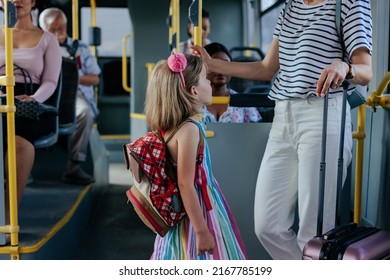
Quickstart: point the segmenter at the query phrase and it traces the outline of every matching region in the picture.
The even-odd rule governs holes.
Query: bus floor
[[[76,258],[82,260],[145,260],[149,259],[152,253],[155,234],[152,232],[143,224],[134,211],[131,205],[127,203],[127,199],[125,193],[130,186],[129,177],[129,171],[125,170],[124,164],[115,163],[111,163],[110,166],[109,178],[110,184],[102,191],[92,215],[90,224],[85,237]]]

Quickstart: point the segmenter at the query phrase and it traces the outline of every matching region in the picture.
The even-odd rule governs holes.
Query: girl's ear
[[[197,96],[199,94],[196,92],[196,88],[197,87],[193,86],[190,88],[190,93],[193,95]]]

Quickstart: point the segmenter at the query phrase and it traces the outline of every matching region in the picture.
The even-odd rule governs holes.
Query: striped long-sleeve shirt
[[[335,18],[336,0],[326,0],[315,6],[306,5],[303,0],[293,0],[285,15],[282,8],[274,33],[274,37],[279,39],[279,61],[280,67],[270,93],[270,98],[276,100],[294,98],[304,98],[315,95],[317,81],[323,69],[334,61],[342,59],[343,49],[336,28]],[[370,4],[369,0],[342,0],[341,11],[341,20],[343,39],[348,60],[355,49],[365,46],[372,54],[372,22]],[[342,88],[330,90],[330,94],[341,94]],[[351,87],[350,92],[355,88]]]

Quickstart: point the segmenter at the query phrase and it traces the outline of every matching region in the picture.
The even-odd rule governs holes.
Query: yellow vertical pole
[[[174,52],[178,52],[179,51],[180,39],[180,0],[173,0],[172,22],[173,26],[173,34],[177,35],[174,37],[175,41],[174,43],[175,47],[173,50]]]
[[[354,222],[360,225],[361,219],[361,215],[362,193],[362,187],[363,165],[364,148],[365,130],[366,108],[365,103],[358,108],[357,131],[356,136],[357,140],[356,149],[355,175],[355,182],[354,205]]]
[[[197,45],[202,46],[202,0],[198,0],[198,25],[196,26],[194,26],[194,35],[193,33],[194,39],[194,45]]]
[[[169,36],[168,40],[170,47],[173,46],[173,36],[174,32],[173,25],[173,19],[174,1],[176,0],[170,0],[169,13],[168,17],[169,17],[168,36]],[[174,50],[175,51],[173,47],[172,50]]]
[[[79,1],[77,0],[72,0],[72,38],[75,40],[79,40]]]
[[[195,25],[194,23],[193,32],[193,39],[194,45],[198,45],[201,46],[203,45],[202,40],[202,0],[193,0],[193,4],[196,3],[197,3],[198,7],[198,13],[197,11],[198,21],[198,25]],[[200,122],[201,120],[201,114],[200,112],[197,116],[197,118]]]
[[[96,1],[94,0],[90,0],[91,18],[91,19],[90,23],[91,27],[96,27]],[[94,89],[94,97],[97,105],[98,101],[98,89],[96,86]],[[96,59],[96,46],[90,46],[90,49],[92,54]],[[78,12],[78,9],[77,10]]]
[[[8,182],[9,196],[10,218],[11,240],[11,246],[17,246],[19,242],[18,237],[18,231],[13,229],[18,229],[18,209],[16,169],[16,156],[15,133],[15,112],[10,110],[7,114],[7,144],[8,166],[8,176],[7,178]],[[15,82],[14,80],[13,57],[13,33],[8,21],[8,2],[12,2],[8,0],[4,4],[5,37],[5,63],[7,82],[6,88],[7,90],[7,94],[6,101],[8,106],[14,106],[14,86]],[[11,252],[11,259],[18,259],[19,257],[18,252]]]
[[[90,0],[91,16],[91,21],[90,23],[91,27],[96,27],[96,1],[94,0]],[[94,56],[96,57],[96,46],[90,46],[91,51]]]

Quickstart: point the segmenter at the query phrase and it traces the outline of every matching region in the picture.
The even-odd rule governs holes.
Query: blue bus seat
[[[67,58],[63,58],[62,63],[62,77],[63,81],[65,81],[62,85],[62,90],[59,106],[59,135],[70,135],[74,132],[76,125],[76,100],[78,88],[79,81],[79,77],[77,65],[76,61]]]
[[[34,146],[36,148],[45,148],[49,147],[53,145],[57,142],[59,133],[59,117],[58,115],[54,118],[56,118],[56,122],[54,131],[47,135],[43,136],[42,136],[36,140],[35,139]],[[57,86],[52,96],[51,96],[46,103],[55,106],[58,110],[61,96],[62,86],[62,70],[61,70]]]

